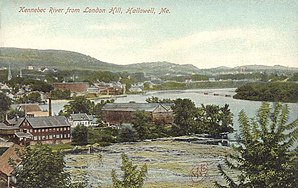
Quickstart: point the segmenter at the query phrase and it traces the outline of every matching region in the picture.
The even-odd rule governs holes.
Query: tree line
[[[249,83],[242,86],[236,89],[236,95],[233,96],[233,98],[238,99],[250,100],[259,101],[283,102],[298,102],[298,84],[296,83],[284,82],[269,82],[267,83]]]

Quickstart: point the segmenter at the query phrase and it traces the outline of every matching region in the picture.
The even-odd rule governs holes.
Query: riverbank
[[[233,152],[231,148],[222,146],[194,144],[189,142],[173,141],[143,141],[145,142],[127,143],[118,143],[110,146],[99,148],[101,151],[91,154],[80,154],[76,155],[72,154],[67,154],[65,158],[67,169],[75,179],[84,178],[89,182],[89,187],[95,187],[99,186],[104,187],[109,187],[112,185],[111,178],[111,170],[115,169],[118,175],[120,173],[121,157],[121,153],[126,153],[133,162],[135,164],[141,165],[146,163],[148,167],[148,176],[145,183],[145,187],[213,187],[213,182],[216,181],[223,182],[222,178],[218,172],[217,167],[218,164],[224,164],[224,160],[225,156]],[[202,175],[198,177],[197,170],[205,170]]]

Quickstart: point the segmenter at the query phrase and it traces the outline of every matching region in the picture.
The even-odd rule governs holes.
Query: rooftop
[[[19,129],[19,127],[15,125],[10,125],[10,126],[3,123],[0,123],[0,130],[15,130]]]
[[[80,113],[76,114],[71,114],[70,116],[73,121],[92,121],[93,118],[90,118],[93,116],[89,116],[85,113]]]
[[[24,149],[20,146],[16,144],[14,144],[6,150],[0,157],[0,171],[8,176],[13,172],[13,169],[9,163],[9,159],[11,158],[13,160],[17,160],[17,163],[20,163],[20,161],[18,161],[19,157],[18,158],[16,150],[20,150]]]
[[[30,124],[33,128],[46,128],[57,127],[61,127],[70,126],[69,122],[68,122],[66,117],[62,116],[50,116],[48,117],[28,117],[26,118]]]
[[[31,112],[42,111],[38,104],[21,104],[17,106],[19,107],[17,108],[19,108],[26,112],[26,113]]]

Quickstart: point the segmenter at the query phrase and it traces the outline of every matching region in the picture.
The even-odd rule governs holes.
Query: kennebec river
[[[116,103],[122,103],[134,101],[135,102],[144,103],[147,98],[153,96],[157,97],[161,99],[168,98],[173,99],[182,98],[186,98],[190,99],[195,103],[197,107],[202,104],[206,105],[211,104],[222,106],[228,104],[231,111],[234,115],[233,120],[233,127],[236,132],[239,128],[238,117],[240,111],[244,110],[247,116],[251,118],[254,117],[257,111],[261,104],[261,102],[257,101],[253,101],[233,99],[232,97],[235,93],[235,88],[228,88],[223,89],[202,89],[182,90],[150,91],[144,94],[127,95],[127,97],[114,98]],[[287,103],[290,111],[289,116],[289,123],[298,118],[298,103]],[[53,101],[52,106],[53,114],[58,114],[60,110],[62,110],[64,105],[67,104],[67,101]],[[41,108],[45,110],[48,109],[48,105],[41,105]],[[99,102],[103,99],[95,100],[95,103]],[[234,136],[230,135],[232,137]]]

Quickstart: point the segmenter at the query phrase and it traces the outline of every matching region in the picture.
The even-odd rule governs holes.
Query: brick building
[[[172,123],[173,121],[173,112],[171,108],[173,104],[169,103],[162,103],[164,104],[158,103],[107,103],[102,109],[102,115],[103,121],[109,124],[114,125],[120,125],[124,123],[131,123],[133,116],[134,113],[138,111],[143,111],[149,115],[152,121],[153,122],[162,121],[160,122],[168,123]]]
[[[10,125],[2,124],[0,126],[0,134],[12,140],[16,143],[18,143],[22,145],[35,144],[38,142],[49,144],[56,143],[67,143],[71,141],[71,126],[66,117],[62,116],[50,116],[46,117],[30,117],[22,118],[18,119],[17,124]]]
[[[89,87],[89,83],[87,82],[71,82],[67,83],[53,83],[53,85],[54,89],[59,90],[65,91],[69,90],[70,92],[77,93],[82,93],[87,92]]]

